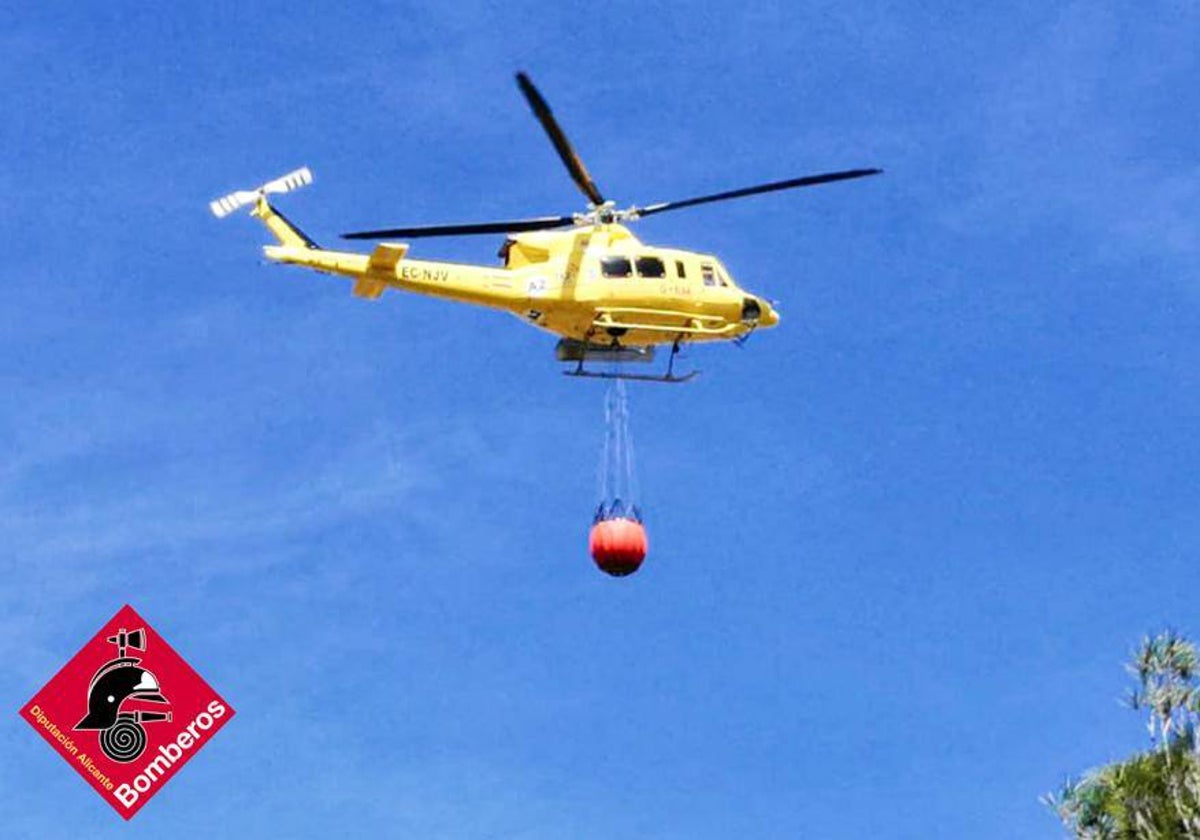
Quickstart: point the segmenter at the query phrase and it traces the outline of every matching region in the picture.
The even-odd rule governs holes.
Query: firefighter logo
[[[234,715],[234,709],[132,607],[125,605],[23,707],[20,714],[55,751],[125,819],[130,819],[191,760]]]
[[[126,706],[142,703],[168,704],[153,673],[140,666],[141,659],[126,655],[130,649],[140,652],[146,651],[146,639],[144,627],[128,633],[122,626],[115,635],[107,637],[106,641],[117,647],[117,656],[99,667],[88,688],[86,715],[73,730],[98,730],[100,746],[105,755],[114,761],[122,763],[132,762],[141,756],[147,744],[146,731],[141,724],[171,720],[171,711],[127,710]]]

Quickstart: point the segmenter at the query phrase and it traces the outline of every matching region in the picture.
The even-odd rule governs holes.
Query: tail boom
[[[240,208],[250,206],[250,214],[260,220],[275,238],[277,244],[263,246],[264,255],[273,262],[306,267],[324,273],[347,277],[354,280],[354,293],[363,298],[377,299],[388,287],[516,312],[528,309],[529,295],[522,281],[508,269],[407,259],[408,244],[380,243],[371,254],[331,250],[321,247],[273,206],[267,198],[269,194],[288,192],[313,182],[311,172],[305,167],[252,190],[235,192],[210,203],[210,209],[220,219]]]

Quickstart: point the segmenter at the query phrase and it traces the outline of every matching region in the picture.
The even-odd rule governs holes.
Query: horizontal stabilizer
[[[394,277],[396,267],[408,251],[409,245],[402,243],[382,243],[375,248],[369,259],[369,270],[375,273],[380,273],[390,277]]]
[[[210,209],[217,218],[222,218],[239,209],[254,204],[264,195],[286,193],[312,183],[313,179],[312,173],[306,166],[264,184],[253,190],[244,190],[231,193],[210,203]]]

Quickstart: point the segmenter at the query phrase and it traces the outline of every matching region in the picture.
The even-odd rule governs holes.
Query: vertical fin
[[[281,245],[300,248],[319,249],[319,245],[291,222],[268,202],[265,196],[260,195],[251,214],[261,219],[266,226],[277,239]]]

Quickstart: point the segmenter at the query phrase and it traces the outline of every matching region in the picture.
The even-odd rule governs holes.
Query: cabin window
[[[715,286],[717,283],[715,272],[712,266],[708,264],[702,264],[701,269],[703,284],[706,286]]]
[[[660,278],[665,277],[666,273],[665,265],[661,259],[654,257],[643,256],[636,259],[636,266],[638,275],[645,278]]]
[[[677,276],[682,279],[686,277],[685,265],[683,261],[676,261],[675,264],[677,272]]]
[[[607,256],[600,260],[602,273],[606,277],[611,277],[624,278],[632,276],[633,271],[631,262],[629,258],[622,256]]]

